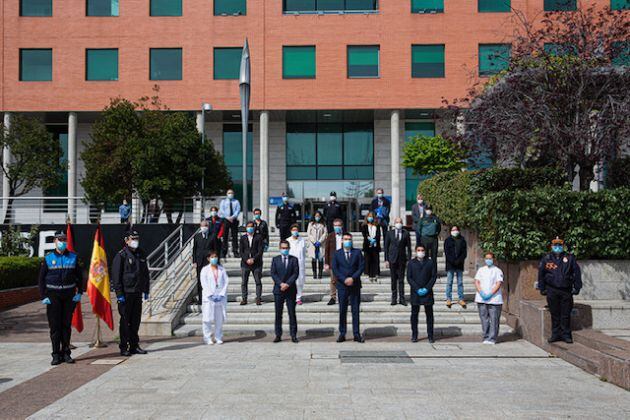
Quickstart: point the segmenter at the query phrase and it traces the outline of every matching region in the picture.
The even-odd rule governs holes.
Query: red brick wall
[[[0,310],[2,310],[32,302],[38,300],[40,296],[39,291],[37,286],[30,286],[32,287],[27,287],[11,289],[0,291]]]

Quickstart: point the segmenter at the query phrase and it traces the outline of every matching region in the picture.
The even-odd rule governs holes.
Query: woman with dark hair
[[[365,257],[365,273],[369,278],[371,282],[376,282],[380,274],[380,257],[379,257],[381,250],[381,231],[379,227],[378,221],[373,212],[369,212],[366,217],[365,221],[361,228],[364,240],[363,243],[363,250]]]
[[[226,270],[219,263],[219,255],[217,251],[211,251],[208,255],[209,264],[204,267],[201,271],[200,276],[202,287],[202,326],[204,341],[207,345],[218,344],[223,344],[223,324],[226,320],[227,292],[229,280]]]
[[[323,221],[322,213],[317,210],[307,228],[308,250],[308,255],[310,259],[311,257],[313,276],[314,279],[321,279],[322,277],[324,262],[324,251],[323,244],[327,234],[327,228]]]

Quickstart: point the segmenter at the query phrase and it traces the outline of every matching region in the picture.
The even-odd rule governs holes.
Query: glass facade
[[[577,49],[575,45],[568,44],[552,43],[544,43],[544,50],[547,54],[557,56],[562,56],[574,54],[577,54]]]
[[[150,16],[182,16],[182,0],[151,0],[150,5]]]
[[[118,81],[118,49],[86,49],[86,80],[91,81]]]
[[[65,168],[67,164],[68,154],[68,131],[67,126],[47,126],[47,130],[53,134],[53,139],[59,142],[61,147],[62,153],[60,157],[60,162]],[[68,193],[68,175],[67,170],[61,170],[59,173],[59,179],[58,183],[55,187],[44,190],[43,193],[44,197],[67,197]],[[43,208],[44,212],[53,213],[67,213],[67,199],[45,199]]]
[[[52,81],[52,49],[20,49],[20,74],[19,81]]]
[[[86,0],[86,16],[119,16],[119,0]]]
[[[348,46],[347,50],[348,68],[348,78],[374,78],[379,77],[379,60],[380,46]]]
[[[612,10],[630,10],[630,0],[611,0],[611,6],[610,6]]]
[[[412,45],[412,78],[441,78],[445,77],[445,46],[443,45]]]
[[[444,0],[411,0],[411,13],[440,13],[444,12]]]
[[[330,12],[341,12],[378,11],[378,0],[283,0],[283,11],[291,13],[305,13]]]
[[[214,80],[222,80],[239,79],[241,57],[242,53],[242,47],[221,47],[219,48],[214,48],[213,58],[214,74]]]
[[[423,176],[415,175],[412,169],[406,167],[405,180],[405,195],[406,209],[410,211],[412,206],[416,202],[417,190],[420,181],[428,178],[428,176]],[[405,122],[405,143],[410,142],[412,138],[419,135],[435,137],[435,123],[432,121],[425,121],[423,122]]]
[[[214,16],[225,15],[246,15],[247,1],[245,0],[214,0]]]
[[[510,12],[511,8],[511,0],[478,0],[478,12]]]
[[[20,16],[28,16],[47,17],[52,16],[52,0],[20,0]]]
[[[511,51],[511,44],[479,44],[479,76],[489,76],[494,75],[508,68]]]
[[[150,80],[182,80],[182,48],[158,48],[150,50]]]
[[[612,64],[616,66],[630,66],[630,40],[626,41],[620,41],[612,43],[612,53],[613,57],[612,60]]]
[[[243,159],[242,136],[241,124],[224,124],[223,129],[223,154],[224,160],[232,180],[236,198],[242,203],[243,197],[243,173],[242,169]],[[247,144],[247,172],[248,202],[251,208],[253,201],[253,127],[250,123],[248,127]]]
[[[544,11],[573,11],[577,10],[577,0],[544,0]]]
[[[316,76],[316,50],[315,46],[283,46],[283,79],[298,79],[302,78],[309,79],[314,79]]]

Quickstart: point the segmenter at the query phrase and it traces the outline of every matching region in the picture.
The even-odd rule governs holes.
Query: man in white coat
[[[296,282],[297,290],[296,301],[297,305],[302,305],[302,294],[305,282],[305,275],[306,243],[303,238],[300,237],[299,232],[299,228],[297,224],[291,225],[291,236],[286,239],[290,245],[290,254],[298,259],[299,275]]]
[[[217,345],[223,344],[223,324],[226,319],[227,292],[229,281],[227,273],[223,267],[218,263],[219,257],[217,251],[212,251],[208,256],[209,264],[204,267],[200,274],[200,279],[202,287],[202,326],[204,342],[209,345],[214,344],[212,335]]]

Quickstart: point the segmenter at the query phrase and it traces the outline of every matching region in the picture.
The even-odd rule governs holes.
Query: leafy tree
[[[56,186],[60,180],[60,174],[64,167],[60,160],[62,153],[60,143],[54,140],[52,134],[48,132],[44,124],[35,118],[17,114],[12,117],[10,126],[8,130],[0,123],[0,148],[7,147],[11,153],[11,160],[5,169],[3,165],[2,170],[9,183],[8,197],[19,197],[37,188],[45,190]],[[7,210],[4,223],[8,223],[10,218],[10,210],[14,200],[10,199],[7,204]]]
[[[404,167],[411,168],[416,175],[429,175],[441,172],[454,171],[462,169],[465,165],[463,152],[458,146],[439,135],[433,137],[422,135],[417,135],[404,145],[403,153],[404,153],[402,164]]]
[[[33,225],[28,235],[26,236],[21,233],[19,227],[10,225],[2,234],[0,242],[0,256],[30,256],[34,240],[38,234],[39,230],[38,226]]]

